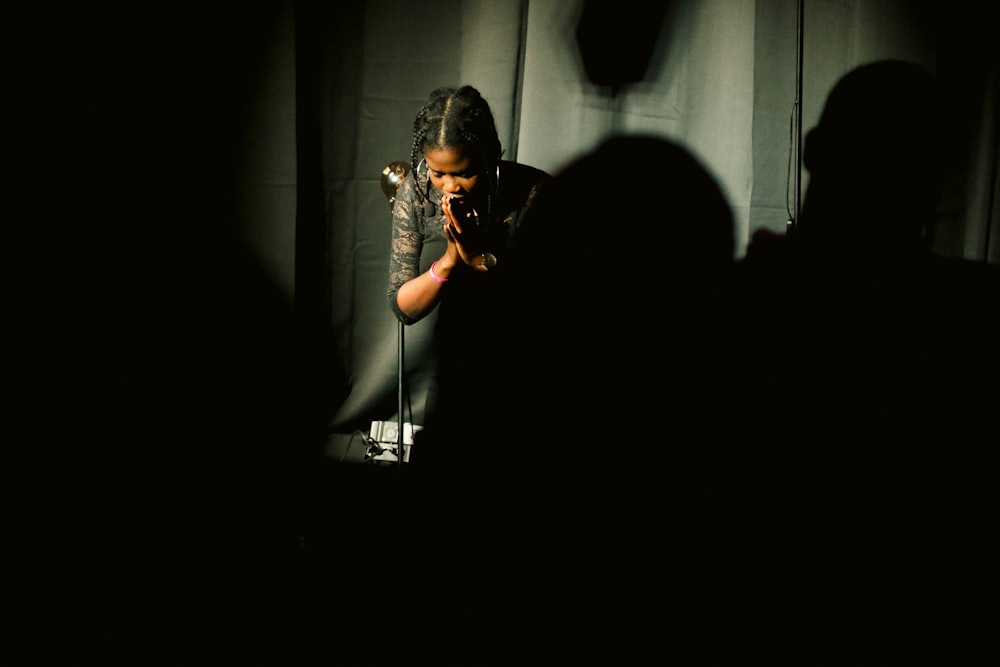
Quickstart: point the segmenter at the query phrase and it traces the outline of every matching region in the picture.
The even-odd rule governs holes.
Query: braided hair
[[[498,191],[499,181],[498,169],[502,150],[493,115],[487,102],[476,88],[466,85],[459,87],[441,87],[431,92],[427,101],[420,109],[415,117],[411,155],[412,174],[417,175],[419,162],[423,160],[424,148],[449,148],[460,146],[465,148],[474,162],[474,166],[486,179],[489,185],[490,203]],[[430,183],[428,179],[426,188],[417,187],[424,201],[429,200]]]

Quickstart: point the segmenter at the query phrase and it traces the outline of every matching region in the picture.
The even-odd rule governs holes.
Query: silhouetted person
[[[860,600],[858,622],[868,623],[888,605],[904,611],[929,607],[963,609],[970,602],[959,594],[982,583],[984,547],[981,527],[996,520],[988,494],[995,468],[997,351],[998,267],[986,263],[936,256],[927,242],[942,184],[944,148],[941,106],[933,77],[916,64],[889,60],[858,66],[839,80],[830,93],[818,123],[806,136],[804,163],[811,176],[795,232],[785,237],[755,236],[740,267],[747,317],[755,322],[750,368],[763,398],[755,402],[759,418],[747,427],[753,438],[786,451],[789,500],[802,506],[801,523],[813,527],[813,539],[804,541],[827,577],[819,591],[837,604],[842,599]]]
[[[741,407],[746,389],[736,363],[744,353],[733,301],[734,221],[720,184],[691,151],[664,136],[619,134],[591,147],[554,173],[523,220],[506,263],[503,311],[484,314],[483,324],[508,344],[492,365],[470,364],[468,390],[492,410],[493,417],[473,424],[460,414],[440,413],[432,436],[467,445],[470,457],[454,461],[453,475],[434,479],[417,501],[426,509],[426,495],[445,488],[449,496],[425,511],[441,517],[465,516],[448,524],[461,547],[438,561],[448,572],[473,566],[473,574],[506,595],[528,600],[518,614],[576,617],[583,610],[594,610],[603,625],[623,624],[643,635],[650,617],[627,601],[636,595],[685,600],[683,613],[699,615],[723,595],[759,600],[759,586],[777,581],[760,561],[772,559],[774,513],[762,512],[759,453],[767,447],[746,441]],[[795,569],[779,558],[774,560],[784,572]],[[500,566],[483,567],[487,558]],[[455,479],[476,480],[464,486]]]
[[[965,356],[971,345],[978,348],[983,364],[992,356],[982,334],[991,329],[989,297],[997,298],[997,266],[934,255],[928,240],[943,182],[945,141],[941,103],[933,76],[915,63],[887,60],[859,66],[840,79],[830,93],[818,123],[807,135],[803,161],[811,176],[795,232],[784,238],[755,237],[743,263],[757,292],[752,298],[754,307],[763,306],[764,319],[780,348],[779,383],[771,389],[793,400],[784,407],[789,418],[815,411],[807,428],[812,437],[841,443],[865,432],[881,441],[869,454],[932,428],[964,428],[961,420],[937,421],[934,407],[953,402],[955,385],[964,385],[961,366],[976,362]]]
[[[729,205],[713,175],[685,148],[661,136],[620,135],[608,139],[567,165],[538,199],[518,238],[520,252],[513,293],[522,330],[511,338],[520,342],[515,368],[522,364],[524,383],[540,400],[522,400],[522,406],[548,416],[558,406],[551,434],[563,444],[561,457],[636,462],[654,453],[647,442],[667,443],[680,429],[667,418],[682,404],[699,411],[716,403],[727,350],[729,282],[734,250],[733,220]]]

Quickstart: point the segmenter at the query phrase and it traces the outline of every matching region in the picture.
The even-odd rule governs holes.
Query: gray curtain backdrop
[[[249,110],[245,151],[236,185],[243,214],[241,236],[275,281],[318,325],[329,329],[332,361],[328,455],[344,457],[344,440],[368,429],[372,420],[396,421],[399,330],[385,299],[390,227],[390,208],[378,182],[387,163],[408,159],[413,116],[432,87],[467,83],[477,86],[492,104],[506,156],[553,172],[612,132],[663,134],[688,146],[718,178],[734,209],[739,255],[755,229],[783,230],[808,182],[798,169],[799,137],[814,125],[833,82],[857,64],[883,58],[911,59],[940,74],[951,87],[956,137],[966,154],[952,169],[934,242],[939,253],[998,262],[996,60],[983,11],[971,3],[889,0],[678,0],[665,4],[643,79],[615,88],[590,82],[575,34],[586,0],[369,0],[336,9],[290,3],[275,15],[272,36]],[[422,424],[428,369],[424,359],[433,317],[405,330],[406,421]],[[608,177],[622,179],[622,189],[655,193],[655,165],[636,165]],[[609,229],[609,255],[619,249]],[[799,67],[802,93],[796,105]],[[617,46],[609,26],[609,47]]]

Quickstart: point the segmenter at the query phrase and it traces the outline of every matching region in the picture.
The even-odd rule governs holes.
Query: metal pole
[[[404,414],[403,410],[404,400],[404,323],[398,319],[398,339],[397,398],[398,406],[397,451],[398,465],[402,466],[404,462],[404,439],[403,435],[404,425]]]
[[[796,128],[795,132],[796,154],[796,188],[793,226],[797,224],[801,213],[803,158],[802,135],[802,90],[803,70],[804,0],[798,0],[796,70]]]

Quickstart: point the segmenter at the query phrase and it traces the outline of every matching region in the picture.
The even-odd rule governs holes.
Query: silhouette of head
[[[716,180],[686,148],[665,138],[651,135],[616,135],[565,165],[538,197],[524,224],[522,239],[526,251],[539,256],[538,270],[550,267],[557,272],[565,271],[566,264],[554,264],[545,257],[561,256],[576,267],[616,273],[615,252],[626,253],[629,257],[624,263],[632,285],[640,275],[660,276],[672,271],[709,273],[732,263],[734,255],[734,234],[732,212]]]
[[[732,211],[715,178],[687,149],[665,138],[648,135],[619,135],[607,139],[557,171],[539,194],[517,233],[513,317],[526,325],[514,338],[530,340],[547,350],[546,363],[553,363],[568,340],[588,350],[585,368],[595,369],[602,364],[625,369],[649,362],[648,352],[669,349],[668,340],[703,340],[704,334],[725,328],[716,324],[718,314],[728,312],[725,301],[734,260],[734,236]],[[579,359],[566,357],[575,374]],[[660,326],[665,317],[672,323],[667,329]]]
[[[847,241],[858,246],[890,247],[915,243],[933,222],[935,207],[940,192],[943,154],[939,102],[933,77],[918,64],[895,60],[883,60],[859,66],[841,77],[829,94],[817,125],[807,134],[804,150],[804,164],[811,175],[798,232],[830,242]]]

